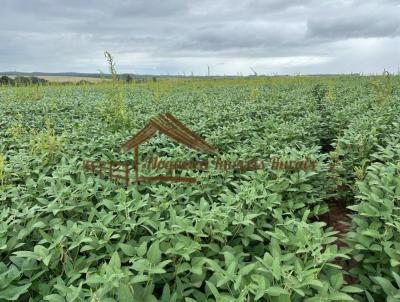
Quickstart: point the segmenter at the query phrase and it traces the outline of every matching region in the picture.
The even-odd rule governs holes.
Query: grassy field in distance
[[[50,82],[55,82],[59,83],[64,82],[70,82],[75,83],[84,80],[90,82],[97,83],[107,79],[96,78],[94,77],[66,76],[57,76],[59,75],[51,76],[43,76],[39,75],[38,78],[44,79]],[[13,78],[13,79],[17,76],[8,76],[9,78]],[[2,76],[1,73],[0,76]]]
[[[50,82],[78,82],[82,80],[84,80],[90,82],[100,82],[107,79],[96,78],[92,77],[84,77],[66,76],[40,76],[38,77],[46,80]]]

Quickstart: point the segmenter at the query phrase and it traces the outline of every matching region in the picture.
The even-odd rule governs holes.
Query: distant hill
[[[0,72],[0,75],[13,76],[26,76],[47,77],[74,77],[93,78],[111,78],[111,74],[90,73],[67,72],[50,73],[44,72],[22,72],[12,71],[9,71],[5,72]],[[135,75],[131,75],[132,77]]]
[[[14,78],[18,76],[23,77],[35,77],[39,78],[44,79],[50,82],[74,82],[74,83],[82,81],[95,82],[101,81],[103,79],[111,79],[111,74],[89,73],[67,72],[50,73],[44,72],[23,72],[11,71],[1,72],[0,70],[0,76],[8,76],[6,77]],[[156,75],[158,76],[150,75],[124,74],[118,74],[118,78],[122,80],[142,81],[147,80],[151,80],[156,77],[159,78],[164,76]]]
[[[80,80],[85,80],[94,82],[98,81],[102,79],[111,79],[111,74],[95,73],[64,72],[51,73],[47,72],[25,72],[9,71],[1,72],[0,70],[0,76],[4,75],[5,76],[13,77],[17,76],[32,77],[36,77],[45,79],[49,81],[56,82],[60,82],[67,81],[76,82]],[[142,80],[148,80],[154,78],[181,78],[183,77],[194,78],[236,78],[240,76],[219,76],[215,75],[207,76],[203,76],[197,75],[193,76],[189,75],[150,75],[138,74],[124,73],[122,74],[118,74],[119,79],[126,80],[129,76],[133,81]],[[363,75],[358,73],[353,73],[349,74],[305,74],[301,76],[318,76],[322,77],[345,76],[358,76]],[[279,75],[281,74],[265,75],[259,74],[258,76],[262,77],[287,76],[297,76],[295,75]],[[250,75],[246,77],[252,78],[255,75]]]
[[[52,73],[44,72],[23,72],[11,71],[1,72],[0,70],[0,76],[6,76],[12,78],[14,78],[18,76],[23,77],[35,77],[46,80],[50,82],[54,82],[63,83],[70,82],[75,83],[83,81],[91,82],[93,83],[98,82],[104,79],[108,80],[112,78],[111,74],[91,73],[65,72]],[[138,82],[151,81],[155,81],[160,78],[198,78],[196,79],[205,78],[215,79],[222,78],[236,78],[239,76],[203,76],[195,75],[197,76],[187,75],[150,75],[132,74],[125,73],[117,75],[120,80]]]

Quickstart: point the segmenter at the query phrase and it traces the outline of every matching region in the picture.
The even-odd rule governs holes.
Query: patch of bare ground
[[[329,200],[328,203],[329,211],[325,214],[320,216],[318,220],[323,221],[327,224],[327,227],[332,227],[334,231],[337,231],[337,239],[335,243],[338,247],[338,248],[347,246],[342,240],[349,228],[351,224],[351,219],[345,202],[341,200]],[[352,268],[358,265],[357,261],[353,259],[345,260],[341,258],[337,258],[335,263],[343,267],[344,270],[348,272]],[[346,281],[350,284],[356,283],[356,280],[349,275],[345,276]]]

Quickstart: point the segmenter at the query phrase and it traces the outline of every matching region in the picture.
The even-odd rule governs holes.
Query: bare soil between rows
[[[347,246],[342,240],[345,235],[348,231],[351,224],[351,219],[349,215],[349,211],[346,207],[346,202],[341,200],[329,200],[328,203],[329,211],[325,214],[320,216],[318,220],[323,221],[327,224],[327,227],[332,227],[334,231],[339,232],[336,234],[337,238],[335,242],[338,248]],[[348,272],[352,268],[356,267],[358,264],[356,260],[352,259],[345,260],[341,258],[336,258],[335,264],[342,266],[344,270]],[[345,280],[350,284],[356,283],[356,280],[349,275],[345,275]]]

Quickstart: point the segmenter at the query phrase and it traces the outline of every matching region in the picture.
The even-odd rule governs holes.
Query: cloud
[[[235,2],[226,0],[123,0],[116,2],[102,0],[70,1],[52,0],[3,0],[0,12],[0,70],[41,71],[66,71],[95,72],[101,69],[106,70],[103,53],[106,49],[115,56],[118,72],[163,74],[186,73],[205,74],[209,65],[214,74],[251,74],[250,65],[260,73],[295,73],[372,72],[381,72],[384,68],[397,71],[399,53],[398,46],[400,31],[400,6],[397,0],[328,0],[324,1],[310,0],[244,0]]]
[[[348,5],[345,10],[339,14],[330,14],[322,13],[311,16],[308,22],[308,36],[315,37],[332,40],[332,39],[339,40],[354,38],[394,37],[400,35],[400,18],[399,20],[400,7],[393,5],[379,5],[367,2],[360,6],[352,5]]]

